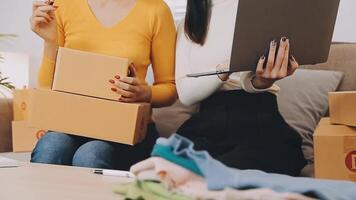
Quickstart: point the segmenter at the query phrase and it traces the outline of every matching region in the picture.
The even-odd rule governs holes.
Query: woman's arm
[[[59,8],[57,0],[55,6],[47,2],[34,1],[33,6],[33,13],[30,20],[32,30],[44,40],[44,51],[42,63],[40,69],[39,68],[38,81],[39,87],[49,88],[52,85],[56,53],[59,46],[64,46],[64,34],[62,22],[60,18],[59,14],[57,10]]]
[[[240,72],[240,76],[241,86],[243,90],[249,93],[256,93],[270,91],[268,92],[278,93],[278,92],[280,89],[277,85],[273,84],[270,86],[269,86],[262,88],[256,88],[254,84],[253,85],[253,80],[255,80],[256,74],[256,73],[255,73],[251,71],[247,72]]]
[[[173,18],[169,8],[166,4],[161,4],[156,10],[155,16],[153,22],[153,26],[154,34],[152,40],[152,49],[151,56],[154,78],[154,82],[151,88],[151,103],[153,107],[161,107],[168,106],[174,103],[177,98],[177,94],[175,84],[175,74],[174,76],[175,60],[176,36],[176,30]]]
[[[188,77],[185,75],[192,73],[191,69],[195,66],[191,66],[192,59],[199,59],[197,58],[191,58],[191,50],[192,42],[185,36],[184,31],[184,22],[179,25],[178,29],[178,33],[176,55],[176,80],[178,95],[181,102],[186,105],[192,105],[197,103],[207,98],[221,87],[223,83],[218,76],[212,75],[214,76],[197,77],[199,78]],[[216,70],[216,66],[207,66],[206,71],[212,71]]]

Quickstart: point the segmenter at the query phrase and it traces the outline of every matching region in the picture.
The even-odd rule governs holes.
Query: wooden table
[[[119,200],[124,198],[113,193],[112,190],[115,184],[133,181],[125,178],[97,175],[92,173],[92,169],[84,168],[61,166],[41,164],[23,163],[22,167],[12,168],[0,168],[0,199],[3,200],[66,200]]]

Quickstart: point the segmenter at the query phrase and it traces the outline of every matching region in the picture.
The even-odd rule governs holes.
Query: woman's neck
[[[94,0],[97,2],[101,5],[104,6],[108,4],[118,4],[122,6],[129,5],[127,4],[132,4],[133,0]]]

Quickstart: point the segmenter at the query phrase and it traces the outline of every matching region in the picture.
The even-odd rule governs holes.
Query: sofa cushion
[[[199,106],[198,105],[188,106],[183,105],[178,99],[172,106],[164,108],[154,109],[153,110],[153,119],[156,123],[156,127],[158,131],[162,137],[168,137],[172,134],[176,132],[179,127],[188,119],[192,116],[191,115],[198,111]]]
[[[310,66],[302,66],[302,68],[310,69],[315,70],[332,70],[344,72],[344,77],[338,89],[339,91],[345,91],[356,90],[356,43],[334,43],[331,47],[329,58],[327,63]]]
[[[303,140],[303,146],[302,146],[304,154],[309,163],[313,163],[313,133],[320,120],[328,111],[328,93],[336,90],[342,79],[344,73],[334,71],[314,70],[301,69],[296,71],[294,75],[279,81],[275,83],[281,88],[277,98],[279,109],[286,122],[302,136]]]

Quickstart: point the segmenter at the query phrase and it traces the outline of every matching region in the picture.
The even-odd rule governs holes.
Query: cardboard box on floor
[[[78,95],[48,90],[33,90],[30,94],[29,127],[41,127],[47,130],[55,131],[92,138],[120,143],[133,145],[142,140],[145,135],[150,118],[150,105],[146,103],[132,103],[130,104]]]
[[[343,180],[347,180],[356,181],[356,127],[351,127],[343,125],[332,125],[329,118],[323,118],[320,122],[314,134],[315,174],[315,178],[321,178]]]
[[[15,152],[31,152],[34,148],[38,140],[46,134],[46,131],[41,129],[36,128],[32,128],[28,126],[28,122],[26,121],[13,121],[12,124],[12,130],[13,150]]]
[[[111,84],[109,80],[114,78],[115,75],[126,76],[128,73],[128,66],[131,64],[128,58],[122,58],[104,55],[88,52],[65,48],[59,48],[56,61],[54,78],[52,88],[53,90],[96,97],[105,99],[116,100],[120,97],[118,94],[111,91]]]
[[[356,91],[350,91],[346,92],[333,92],[329,93],[329,98],[330,116],[330,120],[332,124],[342,124],[356,127]]]

